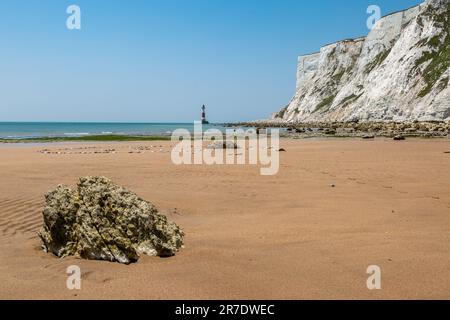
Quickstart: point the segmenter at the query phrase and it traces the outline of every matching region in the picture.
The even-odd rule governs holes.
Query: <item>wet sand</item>
[[[282,145],[287,151],[280,154],[280,172],[274,176],[260,176],[258,166],[174,166],[170,159],[170,142],[113,143],[85,143],[34,145],[0,145],[0,299],[348,299],[450,299],[450,153],[450,139],[394,141],[382,138],[371,141],[352,139],[306,140],[282,140]],[[155,205],[186,232],[185,247],[173,258],[142,257],[137,264],[128,265],[98,261],[88,261],[72,258],[59,259],[42,251],[36,233],[42,223],[43,194],[59,184],[74,185],[78,177],[87,175],[103,175],[127,187]],[[82,290],[69,291],[66,287],[66,267],[77,264],[82,269]],[[366,286],[368,265],[379,265],[382,271],[382,290],[369,291]],[[105,153],[77,152],[82,147],[115,151]],[[57,152],[38,152],[45,149]]]

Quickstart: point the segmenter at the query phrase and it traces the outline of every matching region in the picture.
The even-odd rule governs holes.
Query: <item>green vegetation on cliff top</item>
[[[435,22],[445,33],[445,37],[438,35],[427,39],[421,40],[418,44],[422,46],[426,44],[432,51],[425,51],[420,58],[416,61],[416,65],[419,66],[427,62],[428,64],[423,71],[423,77],[426,84],[425,86],[419,94],[419,97],[424,97],[429,94],[438,81],[450,66],[450,4],[447,4],[447,9],[440,14],[432,17]],[[438,88],[444,89],[448,84],[448,78],[440,82]]]

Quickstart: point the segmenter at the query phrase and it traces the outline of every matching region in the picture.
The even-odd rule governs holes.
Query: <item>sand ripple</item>
[[[9,237],[17,235],[15,234],[36,233],[42,224],[42,211],[44,199],[40,198],[17,198],[11,199],[0,199],[0,237]]]

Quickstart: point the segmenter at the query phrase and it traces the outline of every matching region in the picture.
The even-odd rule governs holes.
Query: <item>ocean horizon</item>
[[[45,137],[73,137],[95,135],[147,135],[170,136],[173,131],[181,128],[186,129],[192,133],[194,129],[194,122],[190,123],[160,123],[156,122],[152,123],[114,122],[0,122],[0,139],[21,139]],[[224,129],[223,125],[215,124],[203,125],[204,130],[212,128],[216,128],[220,130]]]

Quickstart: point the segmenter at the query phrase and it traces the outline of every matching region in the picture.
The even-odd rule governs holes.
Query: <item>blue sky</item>
[[[205,103],[208,107],[208,117],[215,122],[261,119],[278,110],[289,101],[295,90],[296,59],[299,54],[317,51],[322,45],[339,40],[367,34],[367,7],[371,4],[379,5],[383,15],[418,4],[422,0],[348,0],[344,1],[326,0],[316,1],[286,0],[40,0],[0,0],[0,121],[97,121],[130,122],[189,122],[199,118],[200,106]],[[67,7],[72,4],[80,5],[82,16],[82,30],[70,30],[66,29]]]

